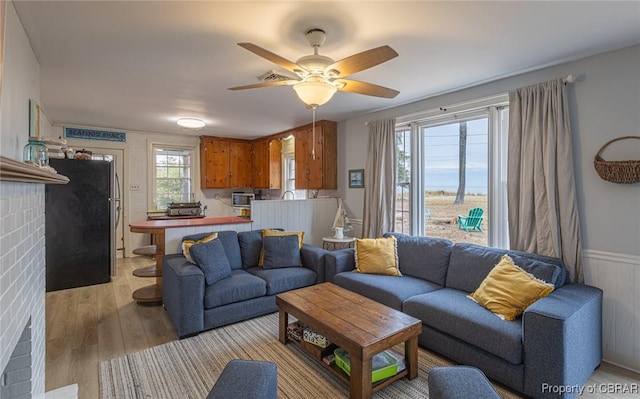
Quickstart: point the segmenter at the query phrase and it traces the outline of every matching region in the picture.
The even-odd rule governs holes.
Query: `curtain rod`
[[[572,73],[570,73],[562,79],[564,84],[571,84],[577,81],[578,80],[578,76]],[[367,121],[363,124],[366,126],[368,126],[370,122],[371,121]],[[443,109],[441,108],[440,108],[441,110]]]

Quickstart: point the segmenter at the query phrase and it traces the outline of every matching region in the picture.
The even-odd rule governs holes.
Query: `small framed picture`
[[[352,169],[354,170],[349,170],[349,188],[363,188],[364,186],[364,169]]]

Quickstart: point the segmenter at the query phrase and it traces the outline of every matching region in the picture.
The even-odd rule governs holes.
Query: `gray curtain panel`
[[[369,122],[369,142],[368,157],[364,173],[365,181],[364,212],[362,237],[376,238],[381,236],[386,232],[392,232],[394,228],[395,202],[396,162],[395,131],[395,118]]]
[[[570,122],[566,88],[561,78],[515,90],[509,93],[509,109],[508,200],[509,232],[511,249],[527,251],[561,258],[569,268],[571,280],[576,283],[584,282],[582,250],[573,165]]]

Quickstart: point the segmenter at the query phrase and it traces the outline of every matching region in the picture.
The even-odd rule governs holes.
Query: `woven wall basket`
[[[640,182],[640,160],[610,161],[604,160],[600,155],[601,153],[607,146],[616,141],[627,139],[640,139],[640,136],[625,136],[611,140],[603,145],[595,156],[594,159],[594,166],[599,176],[603,179],[614,183],[625,184],[632,184]]]

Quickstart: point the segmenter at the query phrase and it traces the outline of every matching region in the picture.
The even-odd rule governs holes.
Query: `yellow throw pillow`
[[[396,276],[401,276],[398,265],[397,246],[397,239],[393,236],[373,239],[368,238],[364,239],[356,239],[355,246],[355,257],[356,271],[362,273],[387,275]]]
[[[504,255],[501,260],[490,272],[480,285],[477,290],[469,295],[470,298],[505,320],[513,320],[524,312],[526,308],[539,299],[548,295],[553,291],[554,285],[538,279],[515,264],[511,257]]]
[[[196,264],[192,257],[190,253],[190,249],[192,245],[196,244],[200,244],[204,243],[209,242],[217,238],[218,234],[219,233],[215,232],[201,239],[196,241],[192,240],[182,240],[182,248],[183,254],[187,260],[187,261],[191,263]]]
[[[281,231],[277,230],[263,229],[262,232],[262,237],[273,236],[283,236],[298,235],[298,240],[299,248],[301,249],[303,245],[304,235],[304,231]],[[262,267],[264,264],[264,245],[260,251],[260,255],[259,259],[258,266]]]

